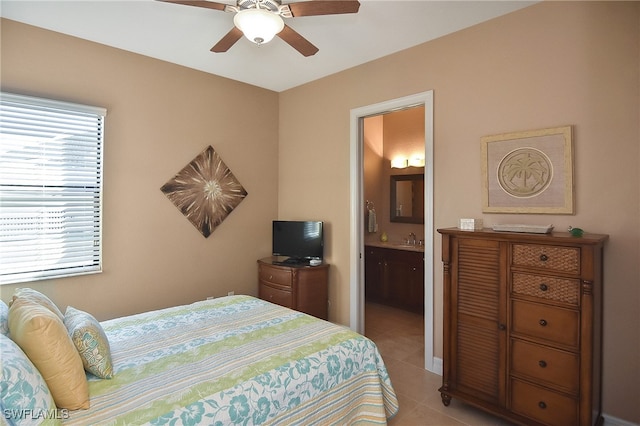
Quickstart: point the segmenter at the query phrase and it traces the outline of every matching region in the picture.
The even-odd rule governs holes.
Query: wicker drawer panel
[[[517,380],[512,379],[511,384],[511,407],[514,412],[548,425],[559,426],[578,425],[578,404],[576,400],[572,398],[541,387]]]
[[[579,274],[580,268],[580,248],[549,246],[534,244],[514,244],[512,248],[512,254],[513,264],[517,266],[531,266],[546,269]]]
[[[579,280],[527,274],[519,273],[514,273],[512,279],[512,292],[515,294],[531,296],[543,299],[561,302],[577,306],[579,302]]]

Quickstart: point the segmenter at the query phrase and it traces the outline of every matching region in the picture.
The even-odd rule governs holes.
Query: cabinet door
[[[328,319],[328,265],[324,265],[308,268],[294,268],[295,309],[326,320]]]
[[[380,249],[370,247],[366,247],[365,252],[365,296],[367,300],[380,302],[384,300],[386,296],[386,292],[383,286],[383,280],[385,272],[385,268],[384,259]]]
[[[424,312],[424,255],[420,253],[413,256],[408,266],[409,267],[408,298],[406,301],[407,308],[416,312]]]
[[[402,308],[409,296],[410,268],[408,262],[401,256],[393,253],[386,258],[387,264],[387,275],[388,297],[389,304]]]
[[[424,265],[423,254],[415,252],[399,250],[395,250],[386,258],[387,264],[387,270],[389,301],[392,305],[405,309],[418,312],[423,312],[424,288]]]
[[[451,374],[450,388],[492,403],[503,403],[506,381],[505,377],[506,353],[505,295],[506,281],[505,273],[506,249],[502,249],[499,241],[461,238],[453,240],[452,253],[452,276],[449,306],[451,323],[449,340],[452,358],[449,370]]]

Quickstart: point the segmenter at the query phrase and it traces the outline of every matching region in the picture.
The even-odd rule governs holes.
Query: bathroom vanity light
[[[425,157],[415,156],[408,160],[408,165],[412,167],[424,167],[425,165]]]
[[[408,167],[408,159],[406,158],[402,158],[398,157],[391,160],[391,168],[404,168]]]
[[[414,156],[408,159],[401,157],[397,157],[391,160],[391,168],[406,168],[410,166],[413,167],[425,167],[425,161],[424,157]]]

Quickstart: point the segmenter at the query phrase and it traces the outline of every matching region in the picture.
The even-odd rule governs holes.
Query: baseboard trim
[[[433,357],[432,362],[432,368],[431,372],[439,375],[442,376],[443,372],[443,361],[442,359],[437,357]]]
[[[604,414],[603,415],[604,421],[604,425],[607,426],[640,426],[636,423],[634,423],[626,420],[620,419],[610,415]]]

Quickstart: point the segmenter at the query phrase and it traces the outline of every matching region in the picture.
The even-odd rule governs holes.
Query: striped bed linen
[[[91,409],[72,411],[62,423],[72,425],[231,425],[276,424],[289,425],[383,423],[398,412],[398,403],[384,363],[374,343],[347,328],[249,296],[229,296],[101,322],[110,342],[115,376],[109,380],[102,380],[88,374]]]

